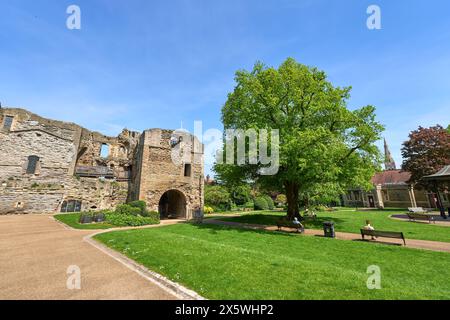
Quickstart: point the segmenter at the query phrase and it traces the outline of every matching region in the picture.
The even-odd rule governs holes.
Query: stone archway
[[[159,212],[161,220],[168,219],[186,219],[187,210],[186,209],[186,198],[183,193],[177,190],[169,190],[163,194],[159,202]]]

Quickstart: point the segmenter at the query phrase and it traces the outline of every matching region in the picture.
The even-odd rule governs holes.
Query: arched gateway
[[[169,190],[163,194],[159,202],[159,211],[161,219],[185,219],[187,211],[186,208],[186,199],[183,193],[177,190]]]

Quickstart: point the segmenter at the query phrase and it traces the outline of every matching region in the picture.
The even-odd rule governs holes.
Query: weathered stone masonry
[[[0,112],[0,214],[19,213],[52,213],[62,211],[77,211],[110,209],[121,203],[139,199],[146,201],[150,209],[159,211],[163,217],[176,217],[191,218],[193,211],[203,209],[203,146],[190,135],[179,135],[169,130],[153,129],[141,133],[125,130],[117,137],[108,137],[96,132],[92,132],[75,124],[46,119],[22,109],[2,108]],[[188,155],[184,154],[182,163],[175,164],[171,157],[173,151],[189,149],[184,148],[189,142],[193,145]],[[179,139],[178,143],[174,144],[173,139]],[[105,149],[107,153],[102,155]]]

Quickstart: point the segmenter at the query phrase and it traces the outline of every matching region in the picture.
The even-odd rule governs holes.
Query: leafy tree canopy
[[[411,173],[411,182],[415,183],[419,183],[425,186],[428,186],[420,180],[423,176],[432,175],[447,165],[450,165],[450,132],[439,125],[433,127],[427,128],[420,127],[416,130],[411,132],[408,141],[404,142],[402,150],[402,155],[405,160],[402,165],[402,169]]]
[[[252,180],[273,190],[279,190],[286,194],[288,203],[288,218],[299,214],[299,197],[305,197],[328,186],[327,190],[343,193],[348,186],[370,187],[370,179],[380,166],[380,153],[375,144],[384,128],[376,119],[374,107],[369,105],[352,111],[347,106],[351,87],[335,87],[328,81],[325,73],[316,68],[302,65],[290,57],[277,69],[266,66],[258,61],[251,71],[240,70],[236,74],[236,86],[222,109],[222,121],[225,129],[279,129],[280,137],[280,167],[277,174],[270,176],[260,176],[259,171],[262,165],[238,165],[216,164],[215,169],[218,179],[224,181],[245,181]]]

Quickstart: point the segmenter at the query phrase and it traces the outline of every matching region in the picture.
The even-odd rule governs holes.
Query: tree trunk
[[[298,183],[294,182],[285,182],[286,195],[288,204],[287,217],[290,221],[294,220],[295,217],[300,218],[299,207],[299,187]]]

